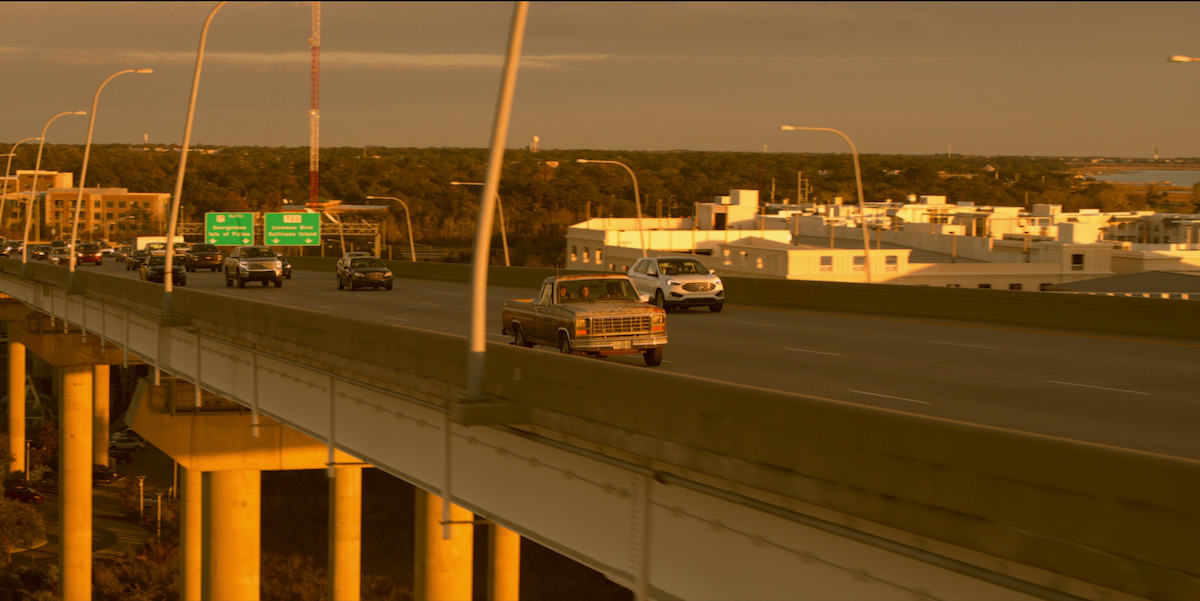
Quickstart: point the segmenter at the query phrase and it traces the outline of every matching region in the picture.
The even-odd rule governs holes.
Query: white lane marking
[[[928,405],[932,403],[925,401],[905,398],[882,394],[848,389],[849,392],[866,395],[902,401]]]
[[[405,322],[407,322],[407,319],[395,317],[387,316],[385,316],[385,319],[396,321]]]
[[[1057,381],[1048,381],[1048,382],[1061,385],[1081,387],[1116,392],[1146,396],[1150,396],[1150,393],[1138,391],[1113,388],[1092,385]]]
[[[335,310],[335,307],[319,305],[318,308],[329,310]]]
[[[827,352],[812,350],[795,348],[785,347],[785,350],[805,353],[814,354],[833,356],[840,357],[846,357],[846,355],[837,353]]]
[[[959,343],[934,340],[929,341],[933,344],[938,344],[956,346],[985,349],[992,350],[996,350],[997,347]]]
[[[438,307],[439,307],[443,305],[436,303],[422,302],[421,305],[427,306]]]
[[[782,328],[786,326],[775,324],[764,323],[754,322],[749,322],[743,321],[739,323],[746,325],[762,326],[767,327]]]

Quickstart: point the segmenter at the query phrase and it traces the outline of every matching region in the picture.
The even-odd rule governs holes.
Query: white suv
[[[640,294],[647,295],[653,303],[667,310],[697,306],[706,306],[714,313],[723,309],[724,291],[720,278],[697,260],[689,257],[656,257],[639,259],[627,273]]]

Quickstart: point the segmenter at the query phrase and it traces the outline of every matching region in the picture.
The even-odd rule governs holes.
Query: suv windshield
[[[271,250],[263,247],[250,247],[242,249],[240,256],[244,258],[274,258],[275,256]]]
[[[697,261],[688,259],[682,260],[665,260],[659,261],[660,269],[663,274],[668,276],[677,275],[705,275],[710,272],[705,266]]]
[[[198,244],[191,247],[192,252],[217,252],[217,249],[215,245],[207,244]]]

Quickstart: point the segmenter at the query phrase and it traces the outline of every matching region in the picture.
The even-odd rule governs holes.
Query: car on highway
[[[216,245],[207,243],[197,243],[190,246],[184,256],[185,265],[188,272],[194,272],[199,269],[207,268],[214,272],[222,268],[224,257]]]
[[[161,283],[165,283],[166,263],[166,256],[151,255],[140,267],[140,278],[145,281]],[[173,285],[186,286],[186,273],[182,264],[178,261],[173,260],[171,268],[172,272],[172,281]]]
[[[224,276],[227,287],[232,287],[236,281],[239,288],[244,288],[247,281],[261,281],[265,287],[273,282],[276,287],[283,287],[283,276],[282,263],[271,249],[265,246],[241,246],[234,249],[226,258],[224,264]]]
[[[126,477],[107,465],[93,464],[93,478],[94,484],[107,484],[121,480]]]
[[[87,264],[102,265],[103,256],[103,252],[100,246],[95,243],[83,243],[76,246],[76,261],[77,265]]]
[[[57,248],[52,248],[49,252],[47,259],[50,264],[64,266],[69,265],[70,259],[70,251],[65,247],[61,247]]]
[[[337,270],[336,274],[337,282],[337,288],[341,290],[348,287],[352,290],[369,287],[374,288],[383,288],[388,291],[393,289],[393,273],[381,259],[371,256],[350,257]]]
[[[109,450],[142,450],[146,448],[147,444],[142,438],[119,438],[115,437],[109,441]]]
[[[27,503],[38,503],[43,501],[43,497],[38,491],[31,487],[26,485],[15,485],[11,486],[6,486],[4,492],[4,497],[13,499]]]
[[[140,269],[141,265],[151,256],[151,251],[144,249],[139,249],[135,250],[131,250],[126,256],[125,260],[126,266],[126,270],[131,270]]]
[[[281,261],[282,265],[282,272],[285,279],[291,279],[292,275],[292,268],[290,262],[284,255],[280,253],[276,253],[276,257]]]
[[[132,462],[134,458],[133,454],[130,450],[114,449],[110,448],[109,457],[118,464],[127,464]]]
[[[112,257],[117,261],[122,262],[126,260],[128,254],[133,249],[128,245],[118,245],[112,248]]]
[[[721,312],[724,301],[724,288],[720,278],[696,259],[688,257],[649,257],[639,259],[627,273],[639,293],[648,297],[652,303],[667,310],[680,309],[696,306],[707,306],[711,312]]]
[[[29,258],[39,260],[47,260],[51,250],[51,245],[46,244],[29,245]]]

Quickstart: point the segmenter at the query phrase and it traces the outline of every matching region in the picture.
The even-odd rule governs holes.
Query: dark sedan
[[[276,253],[276,257],[281,261],[282,267],[282,274],[285,279],[291,279],[292,275],[292,268],[289,261],[285,256],[280,253]]]
[[[28,503],[40,503],[43,499],[42,495],[37,491],[31,487],[23,485],[16,485],[14,486],[6,487],[4,493],[5,497]]]
[[[351,257],[337,269],[337,286],[339,290],[349,287],[352,291],[363,287],[382,288],[389,290],[393,288],[393,273],[380,258],[369,257]]]
[[[166,256],[151,255],[140,267],[140,276],[142,280],[151,282],[164,283],[166,268]],[[186,272],[184,267],[181,262],[176,260],[172,265],[172,270],[173,276],[172,281],[174,285],[182,286],[186,285]]]
[[[125,260],[126,264],[126,270],[132,270],[139,269],[142,265],[151,255],[150,251],[145,249],[131,250],[126,256]]]

